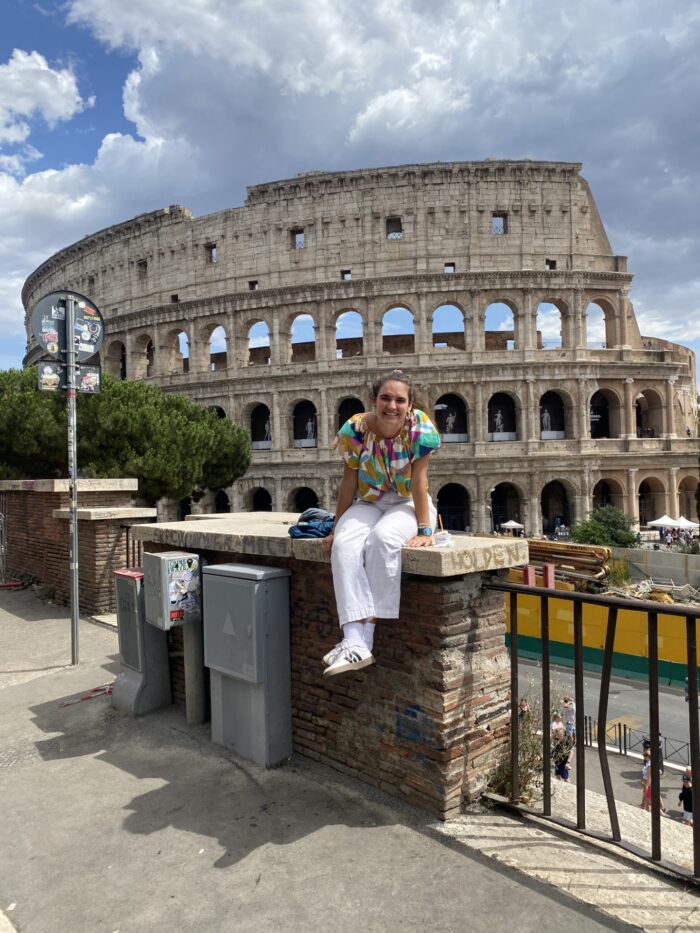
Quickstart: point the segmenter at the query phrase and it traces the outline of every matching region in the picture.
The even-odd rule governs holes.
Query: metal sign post
[[[78,391],[93,394],[100,390],[100,367],[95,365],[79,365],[97,354],[102,345],[104,337],[104,323],[100,313],[91,301],[78,293],[62,292],[51,292],[38,301],[32,312],[32,329],[36,340],[51,359],[38,364],[38,388],[43,391],[55,391],[65,388],[67,392],[68,437],[68,469],[70,500],[69,564],[70,578],[72,664],[77,665],[79,661],[79,558],[77,508],[78,479],[77,458],[77,422],[76,395]]]
[[[76,666],[79,662],[79,602],[77,496],[77,422],[76,399],[76,344],[79,338],[75,337],[75,297],[68,295],[66,301],[66,369],[68,432],[68,467],[70,498],[70,555],[69,560],[70,572],[71,616],[71,663]]]

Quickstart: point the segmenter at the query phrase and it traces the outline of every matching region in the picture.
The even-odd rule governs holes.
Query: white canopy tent
[[[687,519],[682,515],[678,520],[678,527],[686,530],[691,529],[695,529],[700,528],[700,523],[692,521]]]
[[[651,527],[678,528],[683,526],[679,524],[679,520],[671,518],[671,517],[665,514],[657,519],[648,522],[647,524]]]
[[[523,529],[524,525],[513,520],[509,520],[501,524],[501,529]]]

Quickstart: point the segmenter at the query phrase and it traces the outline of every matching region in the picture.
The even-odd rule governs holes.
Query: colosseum
[[[103,368],[121,378],[146,380],[188,396],[251,430],[252,464],[243,479],[197,504],[203,510],[300,510],[315,502],[332,509],[341,470],[331,442],[340,423],[369,404],[369,387],[377,374],[397,367],[413,375],[424,409],[433,415],[444,440],[431,468],[431,489],[447,528],[487,532],[514,518],[533,536],[582,520],[597,505],[609,503],[622,508],[641,525],[663,513],[694,517],[698,451],[694,353],[680,345],[641,335],[629,296],[632,279],[625,257],[614,255],[590,190],[576,163],[490,160],[482,162],[433,163],[331,173],[313,172],[248,188],[245,205],[196,218],[180,205],[148,213],[88,236],[45,261],[26,281],[22,296],[26,312],[46,292],[65,287],[91,296],[106,318]],[[25,366],[40,357],[31,336]]]

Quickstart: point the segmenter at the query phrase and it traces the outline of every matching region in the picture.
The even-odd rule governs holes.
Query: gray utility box
[[[112,706],[132,715],[138,715],[150,712],[172,704],[167,638],[167,633],[145,623],[143,572],[137,569],[124,569],[115,571],[119,647],[121,668],[112,690]]]
[[[208,565],[203,571],[204,621],[204,662],[211,674],[211,713],[213,741],[231,748],[242,756],[268,767],[281,763],[292,753],[291,682],[289,615],[289,571],[285,569],[241,564]]]
[[[200,561],[199,554],[181,551],[169,551],[157,553],[145,552],[143,556],[144,570],[145,603],[146,621],[151,625],[164,630],[190,622],[201,622],[201,592]]]

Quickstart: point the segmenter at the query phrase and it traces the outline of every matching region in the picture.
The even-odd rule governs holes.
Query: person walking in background
[[[565,727],[567,736],[575,738],[576,730],[576,706],[572,697],[568,696],[564,696],[563,700],[563,704],[565,711]]]
[[[693,825],[692,777],[691,769],[687,767],[682,777],[682,784],[679,796],[679,801],[682,805],[683,809],[682,820],[683,824],[689,826]]]

